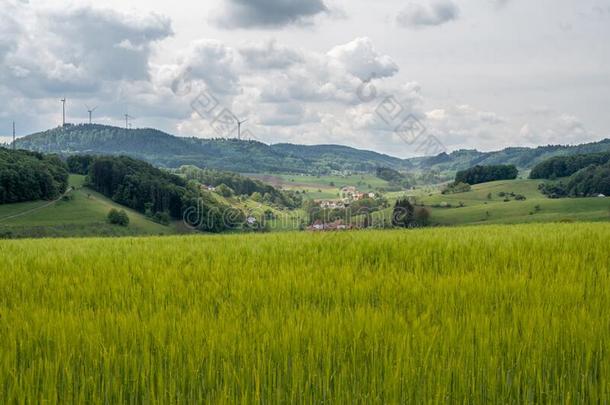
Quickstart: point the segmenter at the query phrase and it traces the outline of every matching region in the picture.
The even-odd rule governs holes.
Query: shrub
[[[442,190],[442,194],[449,194],[462,193],[471,191],[471,185],[466,183],[460,182],[455,182],[448,185]]]
[[[220,184],[220,185],[216,187],[216,191],[222,196],[226,198],[233,196],[233,191],[231,188],[224,184]]]
[[[109,212],[107,217],[110,224],[122,226],[128,226],[130,221],[128,216],[126,212],[123,210],[118,210],[113,208]]]
[[[156,222],[163,225],[169,225],[171,218],[169,214],[165,212],[158,212],[154,215],[153,220]]]

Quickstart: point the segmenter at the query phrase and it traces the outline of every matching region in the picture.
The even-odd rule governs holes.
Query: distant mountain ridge
[[[454,171],[466,169],[477,164],[513,164],[521,169],[529,169],[545,159],[556,156],[610,151],[610,138],[598,142],[574,146],[543,146],[535,148],[509,148],[494,152],[480,152],[476,150],[460,150],[431,157],[402,159],[375,152],[338,145],[307,145],[281,144],[268,145],[257,141],[247,141],[232,139],[210,139],[179,137],[154,129],[129,129],[93,124],[83,124],[56,128],[17,139],[17,148],[66,155],[87,153],[91,154],[126,155],[141,159],[162,167],[176,167],[188,165],[245,173],[279,172],[308,173],[312,174],[339,171],[372,172],[379,167],[387,167],[402,171],[417,170]]]

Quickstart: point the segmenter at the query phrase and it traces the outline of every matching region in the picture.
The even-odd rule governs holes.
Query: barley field
[[[0,241],[0,404],[76,403],[101,404],[205,403],[384,404],[411,403],[542,403],[610,403],[610,227],[607,223],[494,226],[407,231],[128,238]]]

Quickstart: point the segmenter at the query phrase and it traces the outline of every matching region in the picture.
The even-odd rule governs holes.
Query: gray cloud
[[[303,62],[303,56],[301,53],[286,47],[278,45],[274,39],[266,42],[251,44],[240,48],[239,51],[245,62],[251,69],[284,69],[297,63]]]
[[[14,17],[18,12],[17,3],[10,1],[0,9],[0,20],[3,22],[0,25],[0,63],[3,62],[5,56],[12,52],[14,52],[18,44],[18,39],[22,33],[23,30],[21,26]]]
[[[452,0],[434,0],[424,5],[420,3],[411,2],[399,13],[396,19],[398,24],[403,27],[414,28],[432,26],[437,26],[449,22],[458,18],[459,14],[459,6]]]
[[[226,4],[222,14],[215,20],[221,27],[228,28],[267,28],[280,27],[292,24],[300,24],[307,23],[313,17],[319,14],[328,12],[329,10],[323,0],[226,0]]]
[[[51,44],[53,49],[58,57],[65,63],[82,66],[88,73],[94,74],[99,78],[115,80],[121,79],[134,80],[148,78],[148,62],[150,55],[150,47],[152,43],[166,38],[172,35],[171,23],[168,18],[155,14],[127,15],[108,10],[101,10],[83,7],[66,12],[57,10],[43,19],[44,24],[59,38]]]
[[[511,0],[489,0],[491,4],[498,8],[501,8],[507,5]]]
[[[36,12],[27,5],[18,10],[21,24],[12,28],[14,43],[3,46],[5,35],[0,34],[0,58],[4,50],[5,66],[1,73],[5,78],[7,85],[31,97],[39,97],[76,92],[80,93],[98,91],[107,81],[134,80],[148,80],[151,49],[153,43],[172,35],[170,19],[155,14],[127,15],[110,10],[81,7],[64,10],[53,9]]]
[[[291,102],[286,103],[272,104],[258,114],[260,117],[260,124],[267,126],[295,126],[304,123],[306,112],[304,107],[301,103]]]

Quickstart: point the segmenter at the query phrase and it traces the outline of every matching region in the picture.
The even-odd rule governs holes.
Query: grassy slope
[[[431,208],[431,222],[436,225],[495,224],[508,224],[536,222],[579,221],[610,221],[610,198],[549,199],[538,191],[539,180],[511,180],[486,183],[473,186],[473,190],[465,193],[442,195],[439,190],[432,191],[432,195],[420,192],[415,193],[419,202],[423,202],[427,206],[445,203],[451,204],[454,208]],[[510,202],[503,202],[504,197],[499,197],[498,192],[512,192],[526,196],[526,201],[515,201],[512,197]],[[464,203],[465,207],[457,208],[460,202]],[[492,193],[492,200],[487,199],[488,193]],[[535,210],[537,206],[541,207],[539,211]]]
[[[247,215],[252,215],[258,218],[264,217],[265,212],[269,210],[274,214],[275,219],[267,221],[269,231],[292,231],[298,229],[300,224],[305,225],[306,216],[302,209],[292,210],[281,210],[249,199],[244,201],[240,201],[236,198],[226,198],[214,193],[214,197],[219,201],[225,204],[241,210]]]
[[[40,202],[0,205],[0,232],[6,236],[20,237],[63,236],[89,236],[158,235],[175,233],[175,226],[163,226],[153,222],[136,212],[113,202],[100,194],[83,187],[84,176],[71,175],[69,184],[75,189],[69,193],[73,198],[67,201],[61,200],[53,204],[12,219],[3,219],[31,209],[49,204],[49,202]],[[130,224],[127,228],[110,225],[106,221],[107,212],[112,208],[124,209],[128,213],[130,220]]]
[[[610,227],[603,224],[549,224],[506,227],[495,226],[404,231],[314,234],[310,233],[152,238],[0,241],[0,403],[268,403],[481,403],[607,403],[610,399],[610,290],[606,287],[610,282]]]

